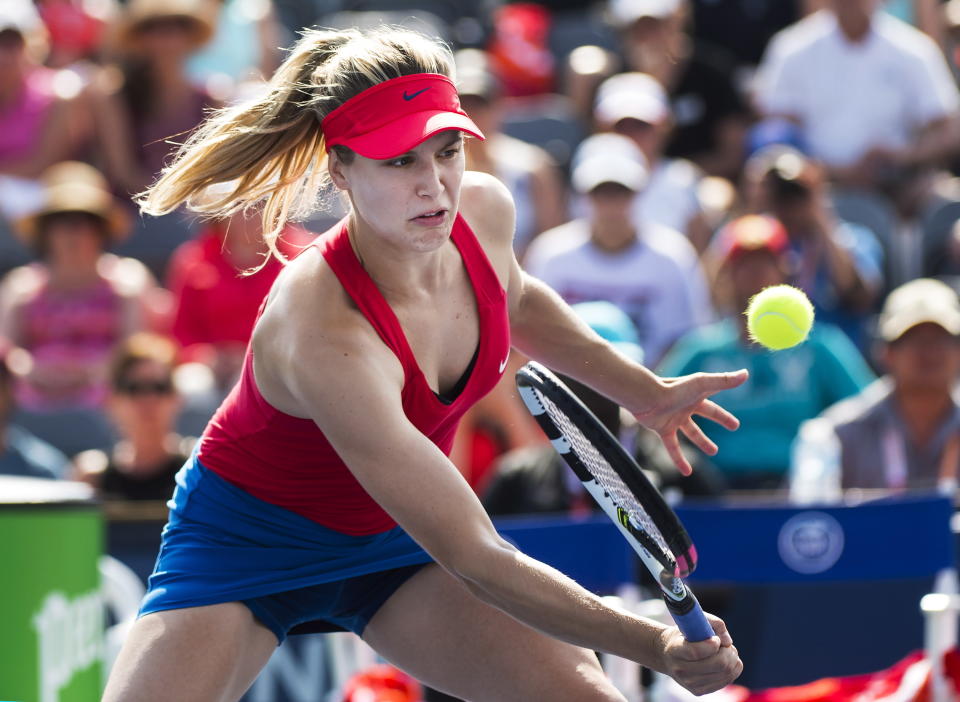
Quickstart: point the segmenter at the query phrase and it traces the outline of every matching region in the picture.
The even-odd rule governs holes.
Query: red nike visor
[[[343,145],[365,157],[373,159],[387,159],[407,152],[431,136],[446,130],[461,130],[483,140],[485,136],[461,108],[454,82],[443,74],[421,73],[403,76],[382,82],[349,99],[325,117],[322,123],[327,153],[332,146]]]

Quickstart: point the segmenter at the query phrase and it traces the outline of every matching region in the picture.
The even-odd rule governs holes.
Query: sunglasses
[[[164,395],[168,395],[174,393],[174,386],[172,380],[163,380],[161,381],[123,381],[116,383],[114,390],[119,394],[131,396]]]

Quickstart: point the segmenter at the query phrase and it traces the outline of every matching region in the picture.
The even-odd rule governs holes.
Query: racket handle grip
[[[678,627],[688,641],[694,642],[706,640],[716,634],[706,618],[700,605],[693,592],[688,589],[684,600],[678,603],[664,595],[664,599],[673,618]]]

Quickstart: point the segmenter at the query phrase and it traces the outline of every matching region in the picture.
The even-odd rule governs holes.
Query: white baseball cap
[[[634,72],[627,72],[614,75],[607,79],[599,86],[594,105],[594,117],[599,123],[612,126],[622,119],[630,118],[653,124],[659,124],[671,115],[671,109],[666,91],[660,82],[646,73]]]
[[[954,336],[960,336],[960,299],[952,288],[939,280],[922,278],[910,281],[893,290],[888,296],[880,315],[878,329],[881,337],[888,342],[897,340],[910,329],[920,324],[931,323],[938,325]]]
[[[680,8],[683,0],[610,0],[608,8],[611,17],[614,23],[620,26],[629,25],[643,17],[664,18],[671,16]]]
[[[572,161],[571,182],[577,192],[585,194],[604,183],[617,183],[635,192],[641,192],[650,178],[646,160],[643,154],[633,141],[626,137],[615,133],[599,133],[586,138],[579,146]]]

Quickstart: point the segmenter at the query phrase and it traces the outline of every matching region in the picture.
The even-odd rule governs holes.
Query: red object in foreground
[[[422,689],[418,682],[399,669],[387,664],[373,666],[354,675],[345,685],[343,702],[420,702],[422,698]]]
[[[728,686],[725,702],[932,702],[931,689],[931,662],[924,658],[923,651],[915,651],[886,670],[847,677],[824,678],[803,685],[752,691],[736,686]],[[960,701],[960,650],[955,648],[944,654],[943,668],[950,699]]]

